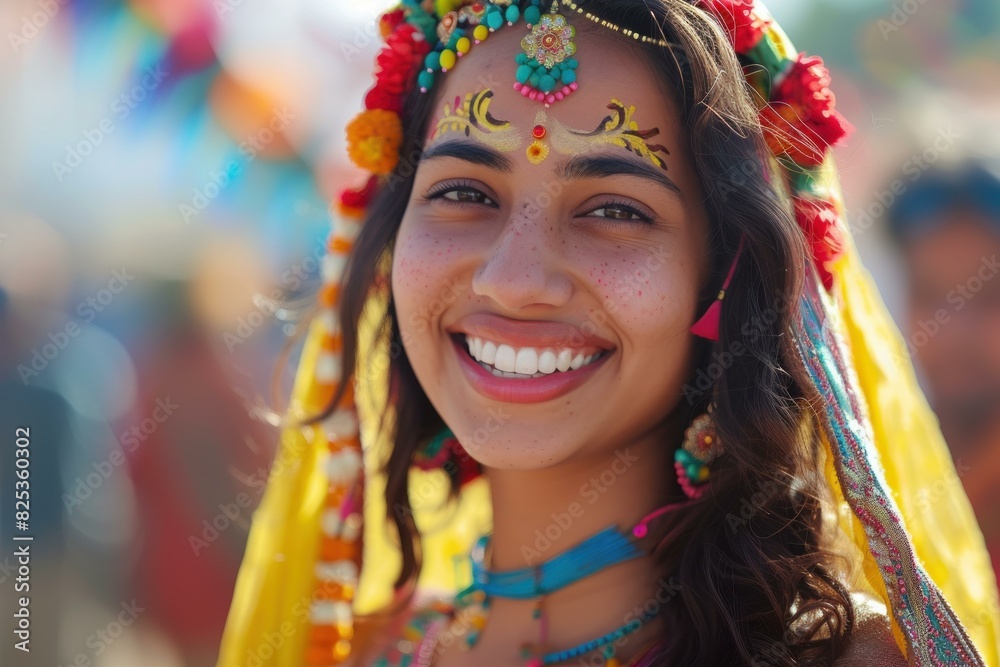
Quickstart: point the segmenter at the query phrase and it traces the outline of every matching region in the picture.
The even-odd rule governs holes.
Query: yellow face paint
[[[502,152],[510,152],[522,145],[522,135],[512,127],[509,121],[499,121],[488,110],[494,94],[489,88],[479,92],[466,94],[464,101],[457,96],[453,104],[445,103],[442,117],[437,124],[431,140],[435,139],[447,132],[463,132],[466,137],[474,138],[491,147]]]
[[[658,153],[669,155],[669,151],[665,146],[657,144],[649,144],[646,140],[658,135],[660,130],[656,128],[641,131],[634,118],[635,106],[626,106],[619,100],[613,99],[607,108],[613,112],[605,117],[594,131],[586,132],[568,129],[557,120],[549,119],[545,110],[540,110],[536,116],[535,125],[544,127],[554,149],[561,154],[570,155],[580,154],[604,145],[614,145],[625,149],[667,171],[667,163]]]
[[[596,147],[611,145],[623,148],[665,170],[668,166],[659,153],[670,155],[669,150],[663,145],[647,143],[647,140],[659,134],[659,128],[641,130],[634,119],[635,107],[625,105],[616,98],[606,107],[611,111],[593,131],[582,131],[568,128],[556,119],[549,117],[546,111],[538,110],[531,136],[532,140],[526,149],[526,157],[533,164],[540,164],[548,157],[551,147],[561,154],[574,155],[591,151]],[[429,140],[435,139],[448,132],[460,132],[502,152],[511,152],[523,145],[522,134],[507,121],[498,120],[489,112],[494,93],[490,88],[467,94],[464,99],[456,97],[453,103],[445,103],[442,116]]]

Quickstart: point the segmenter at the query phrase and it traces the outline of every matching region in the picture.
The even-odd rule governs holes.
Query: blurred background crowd
[[[343,127],[360,108],[378,46],[377,17],[390,0],[4,0],[0,5],[0,412],[2,419],[0,617],[10,620],[14,605],[11,514],[14,428],[32,428],[33,639],[30,657],[15,652],[4,620],[0,661],[3,665],[198,667],[213,666],[252,511],[262,494],[277,435],[272,410],[287,392],[294,367],[279,360],[318,282],[318,263],[328,226],[327,205],[339,188],[359,181],[346,159]],[[833,74],[839,109],[858,127],[853,139],[837,152],[854,237],[902,332],[931,404],[935,408],[996,564],[1000,558],[1000,391],[1000,87],[1000,3],[984,0],[769,0],[768,7],[801,49],[822,56]]]

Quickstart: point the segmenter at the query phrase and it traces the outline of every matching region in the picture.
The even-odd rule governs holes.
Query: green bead
[[[560,79],[562,71],[558,65],[555,65],[548,73],[555,79]]]
[[[539,89],[544,92],[548,93],[553,91],[556,85],[556,80],[550,75],[547,74],[540,77],[539,82]]]
[[[563,64],[564,67],[568,67],[570,69],[577,69],[578,63],[575,58],[569,58],[564,61]]]
[[[517,64],[521,65],[525,65],[528,63],[529,59],[526,53],[522,52],[516,55],[515,60]]]
[[[461,38],[465,36],[465,31],[461,29],[455,29],[450,36],[448,43],[446,48],[453,50],[455,50],[457,43]]]
[[[561,80],[563,84],[568,85],[576,81],[576,71],[572,69],[568,69],[563,71],[561,76]]]
[[[535,6],[530,6],[525,9],[524,16],[526,23],[533,26],[537,24],[540,20],[541,14],[539,9]]]
[[[433,73],[423,70],[418,76],[418,84],[420,88],[425,89],[429,89],[433,87],[434,82],[435,78]]]
[[[492,30],[496,30],[502,27],[504,22],[503,14],[499,9],[498,11],[487,13],[486,20],[487,26]]]
[[[526,84],[532,75],[534,71],[532,68],[526,65],[522,65],[517,68],[516,77],[517,81],[522,84]]]
[[[425,67],[432,70],[436,71],[440,70],[440,51],[430,51],[425,58]]]
[[[506,11],[506,20],[511,24],[515,23],[519,20],[520,16],[520,11],[519,7],[515,4],[511,4]]]
[[[534,89],[538,89],[540,82],[541,77],[538,72],[534,72],[529,78],[527,83]]]

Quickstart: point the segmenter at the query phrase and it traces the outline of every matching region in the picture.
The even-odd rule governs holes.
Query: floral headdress
[[[918,665],[973,665],[998,664],[997,589],[976,524],[935,421],[917,385],[900,338],[861,265],[842,216],[844,208],[830,150],[853,129],[836,110],[828,72],[820,58],[798,53],[759,1],[749,0],[696,0],[695,4],[714,16],[728,34],[758,108],[766,143],[786,177],[796,217],[810,245],[821,289],[811,282],[799,311],[808,339],[799,350],[816,383],[830,399],[820,417],[826,454],[826,476],[837,502],[839,527],[856,543],[866,586],[885,601],[899,647]],[[378,56],[374,87],[365,95],[365,108],[347,127],[349,156],[370,175],[363,187],[345,190],[335,203],[333,231],[323,266],[322,315],[311,324],[289,410],[292,420],[322,412],[346,374],[347,388],[335,414],[318,425],[286,428],[263,502],[255,516],[218,663],[220,667],[335,665],[351,654],[353,611],[361,571],[364,464],[351,373],[341,373],[341,333],[335,316],[346,259],[372,198],[400,160],[403,102],[416,86],[425,92],[466,53],[496,31],[524,19],[532,27],[543,23],[539,0],[472,2],[461,0],[406,0],[379,20],[385,44]],[[534,58],[519,60],[518,91],[548,105],[576,75],[570,63]],[[416,466],[427,467],[461,445],[439,441]],[[619,30],[570,1],[570,11]],[[924,494],[930,485],[943,490],[929,508]],[[477,476],[474,468],[463,468],[458,475],[463,484]],[[622,30],[626,36],[666,45],[663,41]],[[957,553],[963,556],[961,571],[948,570]],[[573,51],[563,45],[564,59]]]

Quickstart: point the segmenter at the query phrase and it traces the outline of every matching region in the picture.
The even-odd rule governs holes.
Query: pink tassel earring
[[[742,252],[745,238],[745,233],[740,239],[737,250],[727,276],[716,298],[703,315],[690,329],[691,334],[713,341],[719,341],[719,332],[722,301],[733,277],[739,259]]]

